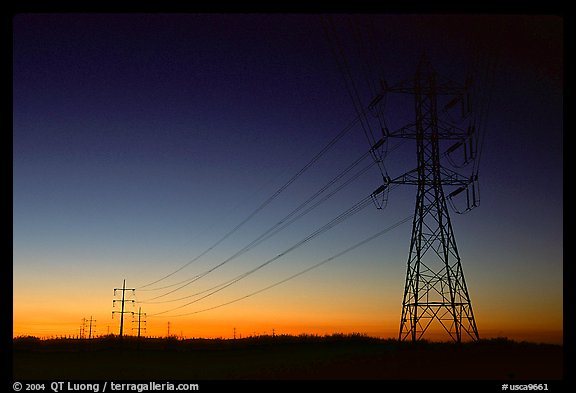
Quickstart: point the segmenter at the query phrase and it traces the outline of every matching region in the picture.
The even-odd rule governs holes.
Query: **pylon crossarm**
[[[405,184],[418,185],[418,168],[415,168],[393,179],[389,179],[388,182],[390,184]]]
[[[469,184],[473,182],[473,178],[469,176],[464,176],[446,167],[440,167],[442,185],[453,186],[461,186],[465,187],[469,185]]]

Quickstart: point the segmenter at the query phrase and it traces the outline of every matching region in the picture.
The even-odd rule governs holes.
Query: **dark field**
[[[478,342],[462,344],[421,342],[412,343],[378,339],[357,335],[334,335],[325,337],[311,336],[286,336],[247,338],[234,340],[212,339],[177,340],[173,339],[143,339],[139,342],[133,338],[120,339],[111,337],[90,340],[62,339],[41,341],[33,338],[14,339],[13,352],[13,380],[19,380],[192,380],[350,380],[428,380],[432,379],[453,380],[511,380],[536,381],[559,380],[563,378],[563,346],[514,342],[504,339],[482,340]]]

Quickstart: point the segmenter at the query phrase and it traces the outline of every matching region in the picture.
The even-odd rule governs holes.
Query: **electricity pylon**
[[[122,296],[121,300],[113,300],[113,307],[115,307],[116,302],[121,302],[121,311],[112,311],[112,318],[116,312],[120,314],[120,338],[124,337],[123,336],[123,331],[124,313],[131,313],[132,315],[135,313],[131,312],[125,311],[125,302],[130,301],[134,304],[136,302],[133,300],[125,300],[125,291],[132,291],[134,294],[135,288],[126,288],[124,279],[122,288],[114,288],[114,297],[117,291],[122,291]]]
[[[89,323],[89,330],[88,339],[91,339],[93,334],[93,327],[95,327],[95,322],[97,321],[93,319],[91,315],[89,320],[85,320],[87,319],[83,318],[84,323],[84,327],[86,322]],[[85,326],[83,330],[84,331],[83,333],[85,336]]]
[[[141,311],[141,307],[139,307],[137,315],[138,315],[138,317],[137,321],[133,319],[133,322],[137,322],[138,326],[136,327],[131,328],[134,329],[132,330],[137,329],[138,333],[137,332],[137,337],[140,338],[142,329],[143,330],[146,330],[146,327],[142,327],[141,325],[146,323],[146,321],[142,319],[142,317],[144,318],[146,317],[146,313],[142,313]]]
[[[417,191],[401,316],[399,339],[416,341],[421,339],[433,322],[438,322],[455,342],[461,342],[463,335],[475,341],[479,338],[470,298],[466,284],[450,218],[447,201],[466,191],[466,211],[478,206],[477,171],[473,169],[471,176],[463,176],[442,163],[447,157],[453,163],[456,155],[461,167],[473,162],[477,153],[477,128],[471,110],[470,79],[464,85],[442,80],[429,64],[426,58],[422,56],[415,77],[391,87],[382,82],[384,93],[401,93],[414,95],[415,121],[393,132],[383,130],[386,137],[413,139],[416,143],[417,167],[393,179],[387,176],[384,181],[383,189],[393,185],[417,185]],[[452,192],[445,196],[444,187],[458,187]],[[451,143],[447,149],[443,150],[445,143]]]

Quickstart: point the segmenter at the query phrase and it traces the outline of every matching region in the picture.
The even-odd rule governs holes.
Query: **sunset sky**
[[[289,226],[253,247],[249,246],[371,148],[358,122],[310,166],[306,166],[357,116],[337,54],[342,50],[364,105],[372,100],[366,81],[395,83],[412,78],[423,52],[437,72],[461,83],[474,60],[495,65],[494,83],[485,85],[490,101],[479,173],[481,205],[465,215],[450,213],[480,336],[559,343],[563,333],[563,19],[556,16],[329,14],[16,14],[13,26],[13,335],[77,335],[83,318],[95,318],[95,335],[119,332],[119,303],[113,308],[114,288],[136,288],[127,293],[127,311],[146,312],[146,335],[164,336],[168,333],[186,337],[233,337],[261,334],[322,334],[358,332],[381,337],[397,338],[411,232],[411,220],[395,226],[414,212],[416,188],[404,185],[390,191],[385,209],[371,204],[333,228],[294,248],[297,244],[382,185],[382,176],[376,165]],[[415,142],[392,140],[384,164],[393,178],[415,167]],[[407,123],[414,102],[390,95],[386,99],[386,120],[393,129]],[[395,227],[380,237],[284,283],[255,293],[330,258],[388,227]],[[267,261],[271,262],[230,286],[199,299]],[[333,190],[370,163],[369,157],[329,190]],[[130,315],[126,316],[125,334],[135,334]]]

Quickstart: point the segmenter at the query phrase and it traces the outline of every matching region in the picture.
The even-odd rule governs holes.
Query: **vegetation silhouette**
[[[176,337],[154,338],[110,335],[91,339],[79,338],[40,339],[30,336],[13,338],[13,376],[15,380],[51,379],[182,380],[269,380],[353,379],[357,380],[424,379],[452,379],[489,380],[518,379],[543,380],[562,379],[562,359],[563,346],[513,341],[503,337],[463,343],[419,341],[414,343],[371,337],[360,333],[327,335],[263,335],[234,339],[180,338]]]

